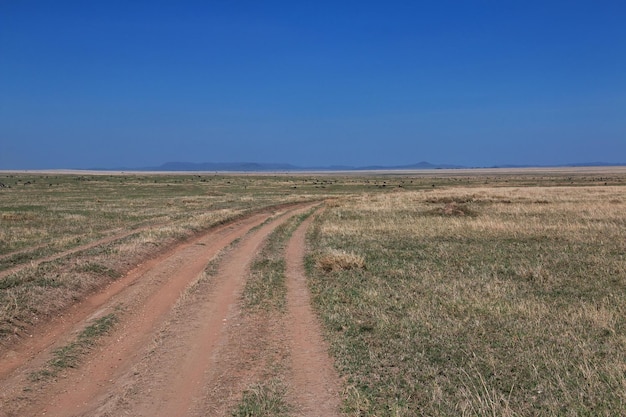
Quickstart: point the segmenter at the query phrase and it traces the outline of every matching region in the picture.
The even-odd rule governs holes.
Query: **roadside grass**
[[[415,416],[621,415],[626,405],[626,203],[623,187],[528,187],[449,187],[439,190],[364,195],[337,200],[317,218],[308,236],[312,250],[306,262],[315,304],[322,317],[338,369],[347,382],[344,413],[355,416]],[[325,267],[324,258],[330,253],[341,253],[364,259],[362,265],[348,268]],[[443,212],[451,203],[473,215]]]
[[[34,372],[29,375],[31,381],[34,382],[56,377],[62,371],[68,368],[76,368],[80,363],[85,354],[89,352],[97,343],[100,338],[111,330],[118,321],[117,315],[112,313],[95,320],[88,326],[80,332],[75,341],[58,348],[53,351],[53,357],[48,361],[43,369]]]

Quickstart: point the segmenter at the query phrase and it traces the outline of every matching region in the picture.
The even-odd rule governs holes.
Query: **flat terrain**
[[[509,170],[301,175],[144,174],[0,173],[0,313],[0,416],[131,416],[211,415],[222,416],[619,415],[626,404],[626,290],[626,173],[623,168],[571,170]]]

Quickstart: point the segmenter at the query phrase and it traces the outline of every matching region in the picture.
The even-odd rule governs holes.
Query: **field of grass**
[[[136,175],[73,175],[0,172],[0,271],[0,346],[26,334],[30,327],[46,320],[112,280],[143,259],[201,231],[263,207],[292,202],[326,200],[326,208],[317,216],[309,235],[308,274],[316,308],[321,316],[338,370],[346,382],[344,413],[351,416],[576,415],[621,415],[626,405],[626,175],[622,172],[592,173],[508,172],[475,174],[470,173],[299,175]],[[248,309],[282,309],[281,256],[260,256],[245,295]],[[295,225],[288,222],[270,241],[267,254],[277,254]],[[281,397],[261,386],[249,391],[251,404]],[[45,262],[37,261],[118,234],[119,238]]]
[[[333,202],[316,222],[309,236],[312,251],[307,262],[316,304],[322,316],[339,370],[347,379],[345,414],[356,416],[426,416],[623,415],[626,405],[626,186],[508,186],[502,182],[497,186],[448,186],[431,190],[383,194],[365,194]]]

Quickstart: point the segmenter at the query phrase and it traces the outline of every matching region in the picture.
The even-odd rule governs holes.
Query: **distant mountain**
[[[247,172],[270,171],[284,171],[299,170],[301,169],[291,164],[269,163],[256,163],[252,162],[230,163],[214,163],[210,162],[202,163],[176,162],[168,162],[156,167],[141,168],[142,171],[234,171]]]
[[[408,165],[386,166],[379,165],[373,166],[332,166],[302,167],[284,163],[258,163],[250,162],[228,163],[219,163],[209,162],[201,163],[179,162],[168,162],[156,167],[146,167],[137,169],[140,171],[167,171],[171,172],[192,171],[216,171],[239,172],[261,172],[284,171],[346,171],[355,170],[359,171],[372,170],[401,170],[446,169],[465,168],[461,166],[445,164],[436,165],[423,161],[418,163]]]
[[[349,166],[345,165],[315,166],[303,167],[285,163],[267,163],[245,162],[226,163],[214,162],[197,163],[185,162],[168,162],[156,167],[132,168],[118,168],[112,170],[119,171],[150,171],[165,172],[202,171],[209,172],[213,171],[226,172],[269,172],[292,171],[370,171],[381,170],[385,171],[400,170],[426,170],[479,168],[448,164],[434,164],[424,161],[413,164],[403,165],[391,165]],[[578,163],[554,165],[517,165],[511,164],[495,165],[488,168],[546,168],[569,167],[593,167],[626,166],[626,163],[590,162],[592,163]],[[108,170],[106,169],[93,169],[98,170]]]

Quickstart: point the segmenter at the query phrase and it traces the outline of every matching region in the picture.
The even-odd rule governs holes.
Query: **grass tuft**
[[[242,399],[231,415],[234,417],[286,417],[290,415],[291,408],[285,399],[286,394],[286,390],[282,383],[275,378],[265,383],[260,383],[253,386],[244,391]]]
[[[342,250],[336,250],[332,249],[320,254],[317,256],[315,261],[316,267],[325,272],[329,272],[359,269],[365,269],[366,267],[363,256]]]
[[[100,276],[106,276],[110,278],[118,278],[122,275],[120,272],[101,264],[93,262],[88,262],[76,268],[78,272],[92,273],[92,274]]]
[[[477,214],[474,210],[470,209],[466,204],[460,203],[451,202],[445,205],[430,212],[437,215],[446,216],[461,216],[459,217],[468,216],[476,216]]]

